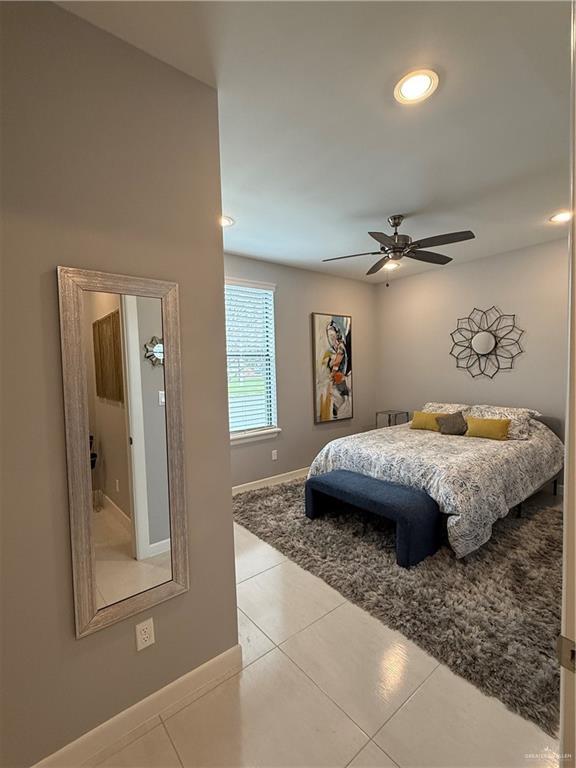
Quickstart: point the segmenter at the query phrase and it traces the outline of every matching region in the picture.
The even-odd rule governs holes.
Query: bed
[[[555,477],[563,466],[564,448],[559,438],[545,424],[532,419],[528,439],[503,441],[463,436],[444,435],[437,432],[410,429],[409,424],[379,429],[334,440],[323,448],[312,463],[308,476],[313,476],[337,469],[345,469],[424,490],[437,502],[441,511],[449,516],[447,523],[448,540],[457,557],[467,556],[490,539],[493,524]]]

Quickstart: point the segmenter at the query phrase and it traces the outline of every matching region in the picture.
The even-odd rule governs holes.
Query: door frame
[[[576,550],[575,544],[576,532],[575,510],[576,506],[576,303],[576,219],[572,216],[569,233],[569,257],[570,261],[569,280],[569,354],[566,423],[566,442],[564,492],[563,565],[562,619],[561,634],[573,643],[576,639],[576,597],[575,572]],[[560,764],[567,767],[576,765],[576,673],[562,665],[561,670],[560,712]],[[571,85],[571,211],[576,213],[576,1],[572,0]]]

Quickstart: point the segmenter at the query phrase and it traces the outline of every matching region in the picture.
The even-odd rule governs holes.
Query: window
[[[226,282],[225,292],[228,394],[230,432],[233,439],[273,435],[280,431],[277,427],[274,322],[274,286],[270,285],[231,280]]]

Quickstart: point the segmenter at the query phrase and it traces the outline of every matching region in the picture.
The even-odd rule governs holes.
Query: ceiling
[[[175,67],[219,89],[223,211],[238,222],[224,232],[226,250],[233,253],[375,282],[385,280],[386,272],[367,279],[364,274],[375,258],[365,257],[322,265],[322,258],[375,249],[367,230],[389,230],[385,218],[397,212],[408,216],[401,230],[415,238],[454,230],[473,229],[477,240],[439,248],[457,263],[565,237],[567,228],[547,223],[550,213],[569,205],[570,4],[566,2],[74,2],[60,5]],[[408,70],[418,67],[432,68],[440,74],[440,87],[427,102],[406,106],[394,102],[393,85]],[[430,269],[443,269],[404,259],[394,279]]]

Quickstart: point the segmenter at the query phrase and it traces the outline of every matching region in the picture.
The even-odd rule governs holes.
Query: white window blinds
[[[276,427],[276,385],[274,329],[274,287],[257,287],[250,284],[236,283],[226,282],[225,293],[229,419],[231,433]]]

